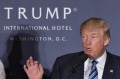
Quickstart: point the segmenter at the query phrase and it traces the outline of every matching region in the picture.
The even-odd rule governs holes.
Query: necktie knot
[[[96,66],[98,62],[99,61],[93,60],[92,62],[92,66]]]

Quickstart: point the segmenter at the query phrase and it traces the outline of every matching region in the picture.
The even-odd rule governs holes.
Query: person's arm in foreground
[[[29,79],[42,79],[43,73],[44,73],[43,68],[40,63],[39,65],[37,61],[33,61],[32,57],[31,57],[27,60],[26,65],[24,65],[24,69]]]
[[[2,62],[0,58],[0,79],[6,79],[6,76],[3,63]]]

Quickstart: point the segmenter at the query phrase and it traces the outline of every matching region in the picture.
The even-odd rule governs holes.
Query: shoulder
[[[58,56],[55,62],[55,63],[59,63],[59,65],[64,65],[62,64],[67,65],[70,64],[68,65],[74,64],[77,60],[78,62],[79,57],[83,54],[83,50],[82,52],[68,53],[70,54],[63,55],[59,57]]]
[[[120,56],[113,54],[108,52],[107,55],[107,61],[112,64],[116,66],[119,66],[120,68]]]
[[[110,59],[117,61],[120,61],[120,56],[113,54],[108,52],[107,55]]]
[[[80,57],[83,53],[83,50],[82,52],[78,52],[66,54],[59,57],[57,59],[63,60],[66,59],[72,59]]]

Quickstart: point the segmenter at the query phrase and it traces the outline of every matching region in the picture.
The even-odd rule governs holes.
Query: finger
[[[44,72],[43,68],[41,64],[39,64],[39,69],[42,74],[44,73]]]
[[[34,61],[34,64],[37,69],[39,65],[38,62],[38,61]]]
[[[27,73],[27,68],[25,64],[23,67],[23,68],[26,73]]]
[[[30,67],[30,63],[29,58],[26,63],[27,68],[29,68]]]
[[[34,62],[32,56],[30,56],[29,59],[29,63],[32,67],[34,64]]]
[[[38,61],[34,61],[34,64],[38,64]]]

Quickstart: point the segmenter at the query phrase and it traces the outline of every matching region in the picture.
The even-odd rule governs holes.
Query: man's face
[[[82,41],[83,49],[86,54],[88,54],[89,57],[92,58],[96,59],[100,57],[103,53],[104,52],[106,47],[109,42],[109,39],[105,39],[104,35],[102,30],[97,28],[96,29],[92,28],[93,29],[88,28],[84,28],[82,32]]]

